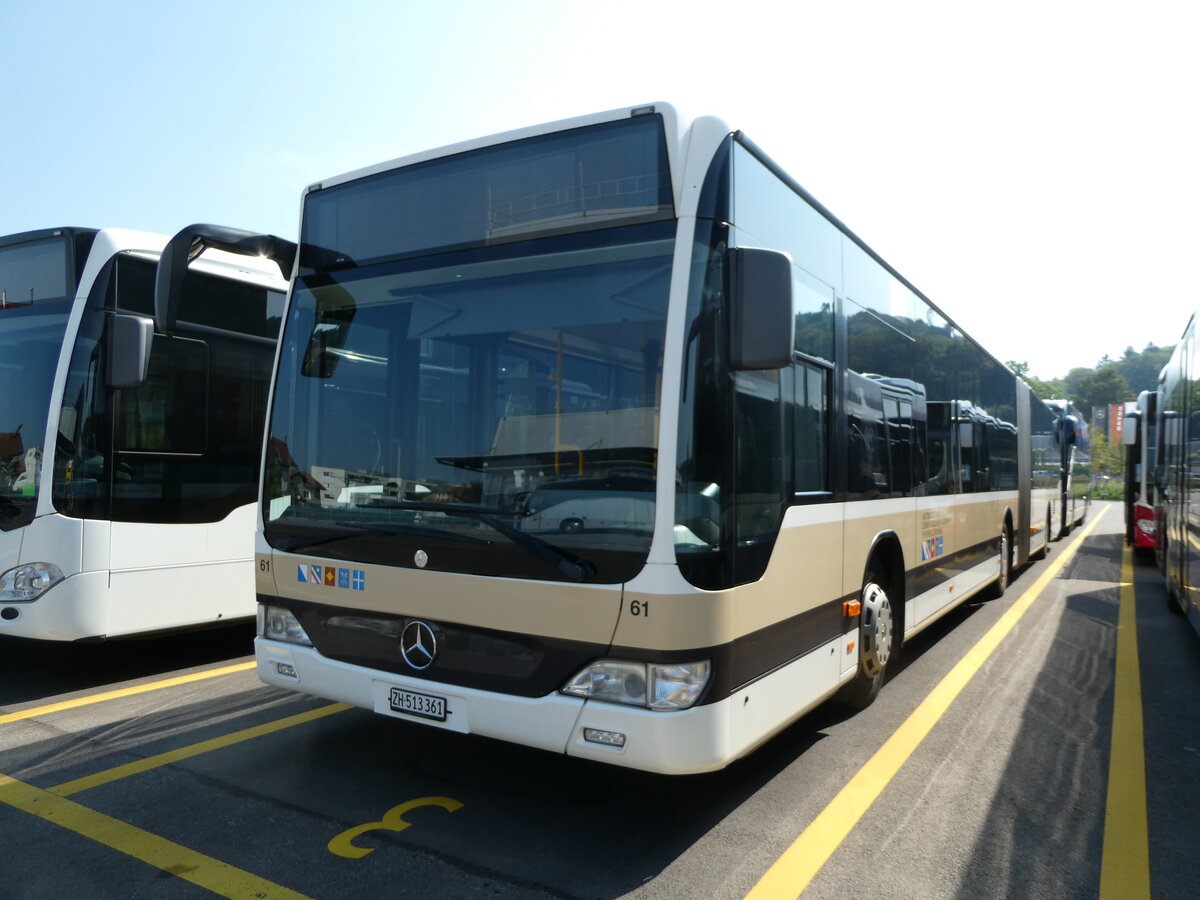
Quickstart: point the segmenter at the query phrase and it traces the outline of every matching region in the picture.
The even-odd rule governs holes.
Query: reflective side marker
[[[624,747],[626,740],[625,734],[616,732],[584,727],[583,734],[585,741],[615,747]]]

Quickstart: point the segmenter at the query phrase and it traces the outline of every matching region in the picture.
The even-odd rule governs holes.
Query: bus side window
[[[815,494],[829,491],[827,448],[828,444],[828,409],[827,396],[828,374],[824,368],[798,360],[792,367],[793,381],[793,466],[792,477],[794,494]]]

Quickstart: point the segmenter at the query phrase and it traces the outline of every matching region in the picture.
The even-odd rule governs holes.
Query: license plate
[[[443,697],[415,692],[394,687],[390,689],[389,700],[389,707],[396,712],[441,721],[446,721],[446,701]]]

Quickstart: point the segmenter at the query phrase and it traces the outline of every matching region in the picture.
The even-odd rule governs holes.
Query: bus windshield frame
[[[264,475],[264,535],[275,548],[357,561],[483,575],[606,583],[626,582],[644,566],[653,533],[663,345],[676,229],[661,120],[647,117],[503,144],[373,176],[313,194],[306,200],[301,257],[280,352]]]

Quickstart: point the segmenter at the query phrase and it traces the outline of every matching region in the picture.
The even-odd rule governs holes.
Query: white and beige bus
[[[857,706],[871,702],[907,639],[970,597],[1002,593],[1012,569],[1046,550],[1058,502],[1054,415],[1028,389],[814,200],[747,138],[713,117],[684,122],[670,106],[655,104],[526,129],[404,158],[310,186],[303,199],[301,254],[291,288],[273,389],[258,540],[258,672],[266,682],[357,705],[400,719],[650,771],[686,774],[725,767],[834,694]]]
[[[189,231],[174,238],[123,229],[60,228],[0,237],[0,636],[70,641],[103,639],[218,624],[254,617],[253,572],[254,523],[269,384],[286,288],[294,251],[283,248],[280,265],[212,249]],[[175,304],[160,311],[155,304],[157,266],[163,256],[174,256]],[[224,237],[242,236],[257,248],[270,248],[261,236],[223,230]]]

